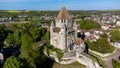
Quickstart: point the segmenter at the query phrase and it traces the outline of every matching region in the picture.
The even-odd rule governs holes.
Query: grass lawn
[[[54,63],[52,68],[85,68],[87,67],[77,62],[75,62],[71,64],[66,65],[57,63],[56,61],[55,63]]]
[[[120,26],[117,26],[112,29],[120,29]]]

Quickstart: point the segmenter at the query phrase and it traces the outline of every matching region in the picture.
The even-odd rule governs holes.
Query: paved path
[[[110,56],[103,59],[106,63],[107,64],[107,68],[113,68],[112,63],[112,59],[118,60],[119,61],[120,52],[120,48],[117,48],[117,49],[116,53]]]

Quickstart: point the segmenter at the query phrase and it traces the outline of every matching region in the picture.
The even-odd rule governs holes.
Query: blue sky
[[[59,10],[62,6],[66,6],[68,8],[66,9],[73,10],[100,10],[105,9],[103,10],[110,9],[120,9],[120,0],[0,0],[0,10]]]

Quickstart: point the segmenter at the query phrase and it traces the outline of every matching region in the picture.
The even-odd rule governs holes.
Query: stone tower
[[[55,25],[52,21],[50,28],[50,44],[57,48],[62,49],[60,50],[64,50],[69,49],[70,45],[72,45],[72,44],[75,40],[77,37],[77,24],[76,23],[72,23],[72,19],[65,7],[62,7],[61,11],[60,12],[56,18],[55,21]]]

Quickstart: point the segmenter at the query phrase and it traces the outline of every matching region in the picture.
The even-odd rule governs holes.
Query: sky
[[[69,10],[107,10],[120,9],[120,0],[0,0],[0,10],[57,10],[61,9],[62,6],[64,6]]]

